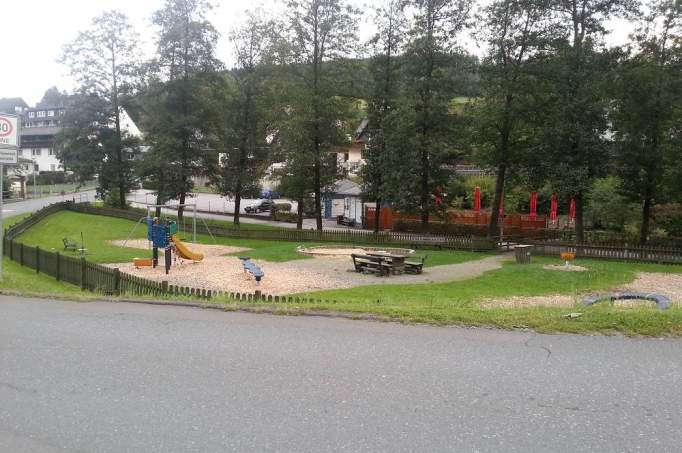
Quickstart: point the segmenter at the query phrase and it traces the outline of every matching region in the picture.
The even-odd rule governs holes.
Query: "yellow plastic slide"
[[[176,249],[176,253],[182,258],[194,261],[200,261],[204,259],[204,255],[200,253],[195,253],[190,250],[185,243],[182,242],[176,235],[172,235],[172,240],[175,245]]]

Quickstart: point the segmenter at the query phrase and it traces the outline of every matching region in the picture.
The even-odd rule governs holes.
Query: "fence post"
[[[61,256],[59,252],[56,252],[55,256],[56,260],[56,273],[55,277],[58,282],[60,279],[60,273],[61,261],[60,256]]]
[[[14,260],[14,256],[13,249],[14,251],[13,243],[14,243],[13,239],[11,239],[7,242],[9,242],[9,256],[10,260]]]
[[[80,281],[82,290],[85,290],[87,286],[86,277],[87,279],[87,265],[86,261],[84,257],[82,257],[80,261],[81,263],[81,277]]]
[[[40,273],[40,247],[36,246],[35,251],[36,249],[36,255],[35,259],[36,267],[36,273]]]
[[[118,268],[114,268],[113,287],[113,294],[117,296],[120,295],[120,272]]]
[[[162,292],[163,294],[167,294],[168,293],[169,285],[168,281],[162,281]]]
[[[24,244],[22,243],[20,243],[20,264],[23,268],[24,264]]]

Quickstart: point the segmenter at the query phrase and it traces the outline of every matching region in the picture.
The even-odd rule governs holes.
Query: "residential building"
[[[33,161],[37,172],[48,172],[63,171],[63,165],[57,157],[55,149],[55,137],[61,129],[60,124],[61,117],[66,113],[65,107],[47,107],[45,108],[30,108],[25,110],[22,114],[21,148],[20,153],[20,157]]]

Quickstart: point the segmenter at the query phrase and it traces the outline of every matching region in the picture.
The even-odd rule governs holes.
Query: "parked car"
[[[253,213],[266,212],[271,210],[273,205],[273,201],[269,199],[260,199],[248,205],[244,208],[247,213]]]

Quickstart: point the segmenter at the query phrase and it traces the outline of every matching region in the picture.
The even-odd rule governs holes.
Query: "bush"
[[[279,221],[291,223],[296,223],[298,219],[297,213],[277,211],[278,210],[272,210],[272,220]]]
[[[287,213],[291,212],[292,207],[291,203],[274,203],[272,207],[272,212],[278,212]]]

